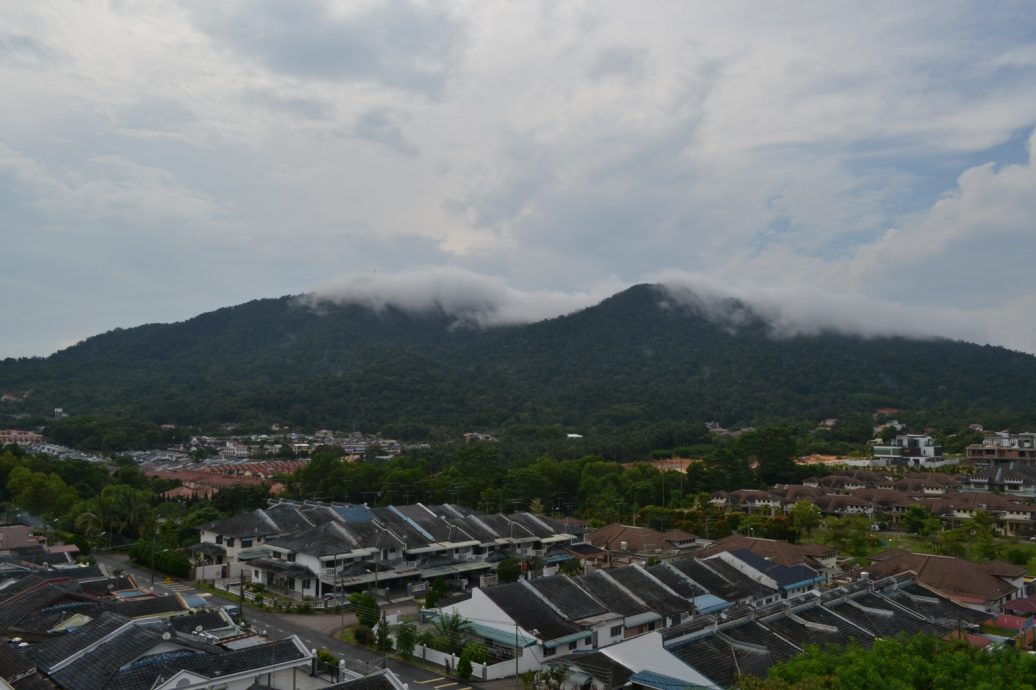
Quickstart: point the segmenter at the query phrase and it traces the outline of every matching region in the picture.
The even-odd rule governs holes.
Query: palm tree
[[[472,627],[471,622],[458,613],[454,612],[440,615],[433,623],[439,638],[446,643],[448,653],[459,654],[463,647],[464,634]]]

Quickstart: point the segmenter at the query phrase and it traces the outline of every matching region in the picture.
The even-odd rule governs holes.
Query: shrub
[[[360,624],[354,630],[354,638],[358,644],[365,646],[371,646],[375,641],[375,637],[374,632],[370,626]]]
[[[456,675],[462,680],[467,681],[471,676],[473,671],[472,662],[469,658],[462,654],[456,666]]]

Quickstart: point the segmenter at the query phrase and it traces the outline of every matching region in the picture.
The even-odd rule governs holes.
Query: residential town
[[[855,643],[864,646],[902,634],[923,633],[986,648],[1009,644],[1033,649],[1036,592],[1030,590],[1028,566],[997,558],[978,560],[910,549],[910,521],[919,508],[947,532],[984,518],[1003,542],[1036,540],[1036,477],[1032,433],[990,432],[949,462],[929,435],[897,433],[874,449],[865,469],[849,461],[794,484],[711,492],[703,504],[716,516],[743,516],[738,531],[697,533],[618,522],[594,525],[578,518],[532,511],[484,512],[456,503],[354,503],[284,497],[277,481],[307,467],[310,449],[294,442],[290,458],[256,459],[236,441],[224,441],[219,457],[198,461],[174,451],[135,454],[142,475],[178,485],[162,493],[166,501],[204,502],[233,487],[263,487],[267,505],[198,525],[195,543],[185,548],[190,571],[177,578],[155,577],[156,549],[153,541],[135,575],[100,553],[96,561],[37,526],[12,522],[0,527],[0,626],[3,681],[13,688],[346,688],[374,682],[399,690],[407,683],[394,668],[350,665],[351,653],[321,652],[372,603],[383,616],[388,649],[405,650],[405,626],[422,630],[405,654],[427,672],[451,678],[464,667],[463,683],[487,687],[545,674],[562,676],[564,688],[730,688],[815,645]],[[864,561],[828,544],[756,535],[758,521],[791,517],[805,505],[821,520],[859,519],[871,544],[885,544]],[[279,635],[248,620],[284,611],[324,623],[325,644],[295,634]],[[459,620],[464,644],[443,645],[432,632]],[[664,472],[687,473],[695,459],[657,459]],[[10,439],[45,447],[45,439],[10,433]],[[461,653],[470,647],[484,650],[474,662]]]

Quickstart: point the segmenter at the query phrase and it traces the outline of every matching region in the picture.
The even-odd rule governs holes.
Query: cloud
[[[662,285],[669,300],[691,308],[717,323],[736,329],[755,317],[763,318],[774,337],[812,336],[829,333],[867,337],[884,337],[901,336],[915,338],[947,337],[975,342],[987,342],[988,334],[984,326],[966,311],[950,308],[934,309],[878,300],[858,294],[828,292],[816,286],[801,284],[793,286],[770,286],[726,283],[707,275],[669,271],[657,274],[653,277]]]
[[[614,291],[616,287],[603,285],[588,292],[526,291],[510,287],[504,279],[455,268],[441,267],[387,275],[352,276],[340,279],[319,288],[304,299],[305,303],[316,306],[323,302],[361,305],[377,311],[392,308],[408,312],[424,313],[429,312],[442,313],[454,318],[459,325],[492,326],[529,323],[574,312],[597,303]]]
[[[378,143],[403,156],[414,157],[419,153],[417,148],[405,138],[395,116],[386,109],[378,109],[366,112],[357,120],[354,130],[354,136],[360,139]]]
[[[305,79],[349,80],[365,81],[429,95],[441,94],[450,76],[461,34],[461,24],[437,7],[408,2],[376,3],[354,6],[346,12],[341,6],[315,0],[279,3],[242,0],[217,6],[209,2],[190,3],[196,23],[217,42],[261,63],[275,72]]]
[[[40,68],[52,63],[58,58],[58,54],[48,46],[31,36],[23,34],[0,32],[0,63],[7,63],[12,65],[30,68]]]

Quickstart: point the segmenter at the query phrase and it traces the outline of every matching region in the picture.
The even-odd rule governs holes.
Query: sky
[[[724,297],[744,298],[772,317],[777,332],[941,335],[1036,352],[1036,15],[1030,2],[639,2],[596,0],[428,2],[35,0],[0,4],[0,358],[45,355],[112,328],[178,320],[252,299],[306,293],[382,306],[443,307],[482,325],[523,322],[571,312],[637,282],[661,282],[673,296],[715,314]]]

